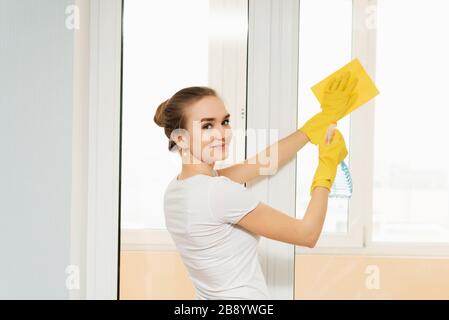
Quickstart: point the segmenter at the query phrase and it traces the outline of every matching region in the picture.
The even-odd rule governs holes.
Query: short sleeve
[[[233,181],[226,177],[220,176],[221,177],[214,178],[209,189],[209,203],[211,214],[216,218],[223,223],[235,224],[248,213],[258,206],[260,201],[251,190],[247,189],[243,185]]]

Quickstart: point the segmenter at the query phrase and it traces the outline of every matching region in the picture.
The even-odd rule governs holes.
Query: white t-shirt
[[[260,236],[254,234],[235,224],[260,203],[250,190],[224,176],[211,176],[200,174],[179,181],[176,176],[168,185],[164,195],[164,207],[166,226],[189,273],[196,291],[195,300],[214,299],[270,299],[264,276],[258,258],[257,247]]]

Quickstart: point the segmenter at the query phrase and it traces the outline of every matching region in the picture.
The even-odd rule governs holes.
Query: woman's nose
[[[224,126],[223,129],[224,130],[223,139],[228,141],[228,142],[232,139],[233,133],[233,132],[230,126]]]
[[[226,128],[222,125],[221,124],[218,128],[216,137],[215,138],[215,139],[224,141],[226,137]]]

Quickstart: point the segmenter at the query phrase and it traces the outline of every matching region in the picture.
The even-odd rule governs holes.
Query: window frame
[[[119,253],[117,249],[119,242],[120,166],[121,106],[121,42],[123,4],[122,0],[90,0],[89,4],[76,2],[80,5],[88,5],[90,17],[89,26],[89,117],[88,150],[87,221],[86,245],[83,249],[85,253],[85,274],[86,288],[85,295],[86,299],[107,299],[114,300],[118,298]]]
[[[371,199],[369,191],[366,187],[372,177],[370,175],[371,170],[366,170],[367,166],[370,168],[372,164],[368,159],[367,151],[372,153],[371,147],[372,145],[370,140],[367,149],[366,137],[372,137],[373,128],[371,128],[372,112],[374,101],[370,101],[362,108],[350,115],[350,134],[349,141],[350,149],[349,156],[350,160],[348,164],[353,182],[355,187],[351,200],[348,204],[347,225],[347,232],[341,233],[328,232],[323,232],[315,247],[318,248],[332,248],[360,248],[364,246],[364,227],[366,223],[368,213],[366,203],[370,203]],[[352,58],[357,57],[365,67],[368,73],[374,78],[375,55],[370,54],[371,50],[375,50],[375,30],[367,30],[365,27],[365,14],[364,10],[367,0],[352,0],[352,29],[351,54]],[[297,251],[302,252],[304,248],[297,246]],[[357,134],[363,130],[363,135]]]

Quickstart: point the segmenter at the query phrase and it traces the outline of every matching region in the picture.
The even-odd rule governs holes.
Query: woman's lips
[[[223,144],[211,146],[213,148],[220,148],[218,147],[224,148],[225,146],[224,142]]]

